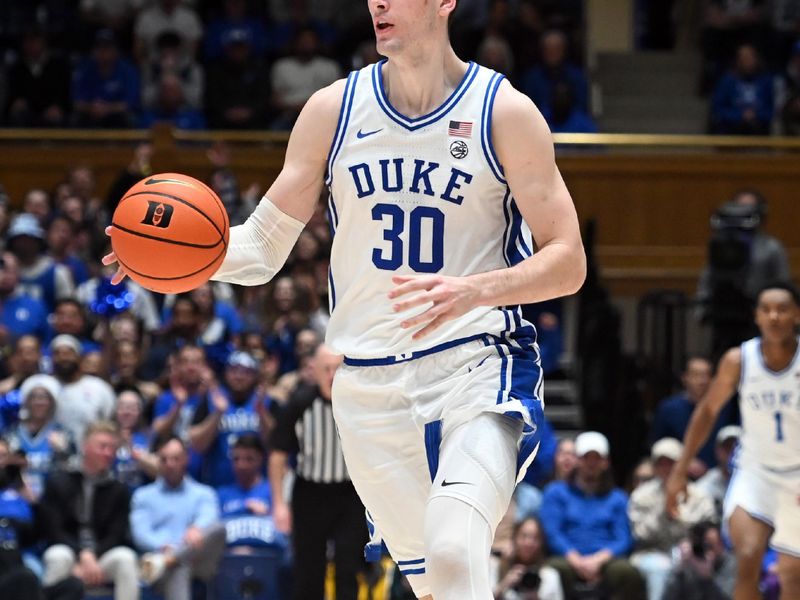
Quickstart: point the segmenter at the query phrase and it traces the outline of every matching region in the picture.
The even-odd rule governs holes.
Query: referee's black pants
[[[356,574],[364,568],[364,547],[368,539],[364,508],[351,482],[325,484],[313,482],[297,477],[293,488],[292,507],[294,562],[293,600],[323,600],[327,558],[327,547],[329,539],[334,545],[336,600],[357,600],[358,586]]]

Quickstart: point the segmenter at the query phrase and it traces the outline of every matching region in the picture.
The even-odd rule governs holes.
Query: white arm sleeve
[[[268,282],[280,269],[287,259],[305,224],[283,212],[265,196],[244,224],[231,228],[228,248],[226,256],[217,272],[212,276],[212,280],[222,281],[242,285],[258,285]]]

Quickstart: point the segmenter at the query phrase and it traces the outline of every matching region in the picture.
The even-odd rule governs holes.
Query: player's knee
[[[735,551],[737,562],[737,567],[740,575],[750,576],[754,573],[758,575],[761,569],[764,550],[760,545],[747,541],[735,546]]]
[[[432,574],[441,573],[447,573],[449,577],[454,577],[460,574],[468,574],[469,568],[468,553],[464,551],[463,541],[450,537],[433,535],[430,539],[426,539],[426,560],[427,568]]]

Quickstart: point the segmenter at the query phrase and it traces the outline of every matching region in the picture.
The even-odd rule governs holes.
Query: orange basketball
[[[219,267],[227,251],[229,235],[229,220],[225,208],[216,193],[199,180],[178,173],[164,173],[147,177],[128,190],[115,210],[112,220],[111,244],[120,264],[131,278],[148,289],[163,293],[177,293],[194,289],[207,281]]]

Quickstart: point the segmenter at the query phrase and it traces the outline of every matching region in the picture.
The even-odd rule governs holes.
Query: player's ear
[[[439,6],[439,15],[448,17],[448,22],[450,21],[453,12],[455,12],[457,4],[457,0],[438,0]]]

